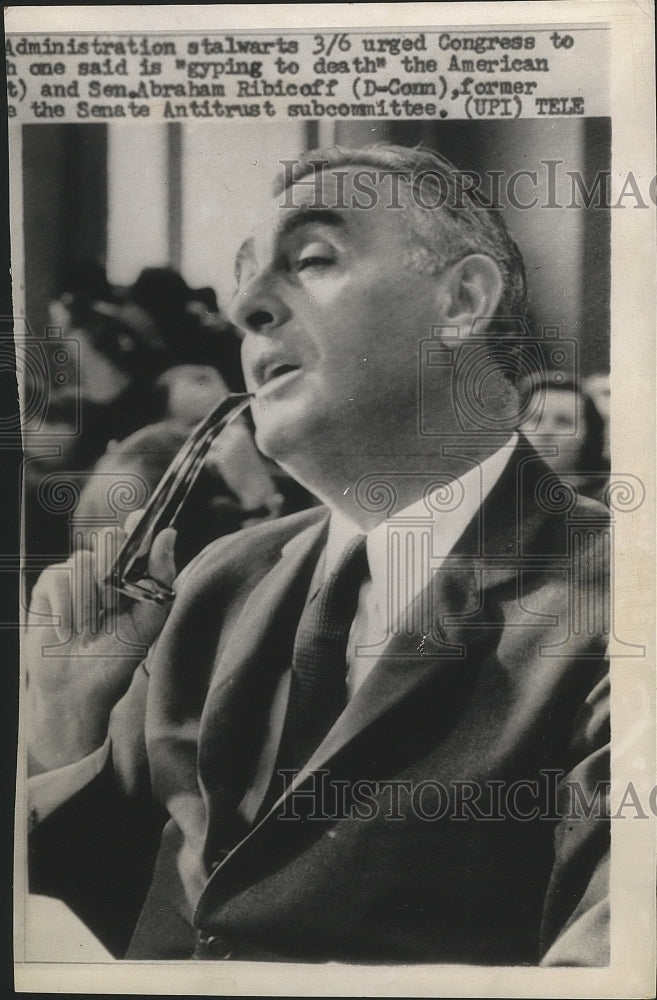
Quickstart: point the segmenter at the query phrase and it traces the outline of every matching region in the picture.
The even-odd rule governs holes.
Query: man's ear
[[[503,289],[503,281],[499,265],[490,257],[483,254],[470,254],[447,268],[441,277],[439,288],[442,320],[445,324],[458,326],[461,338],[469,334],[476,319],[494,317]]]

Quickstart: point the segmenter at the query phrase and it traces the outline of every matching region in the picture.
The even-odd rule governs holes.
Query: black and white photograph
[[[16,8],[6,15],[13,313],[2,337],[15,354],[21,425],[2,434],[3,449],[21,449],[20,724],[16,802],[15,976],[17,988],[243,995],[648,996],[655,983],[654,843],[657,794],[654,747],[654,216],[654,43],[646,41],[648,15],[625,2],[575,4],[441,4],[345,5],[250,7],[58,8]],[[637,56],[621,88],[619,66],[630,42]]]

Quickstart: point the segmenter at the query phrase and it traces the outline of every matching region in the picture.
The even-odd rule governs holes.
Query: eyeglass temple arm
[[[139,600],[152,600],[158,603],[165,603],[173,598],[172,589],[148,576],[148,557],[153,540],[160,531],[173,524],[202,468],[207,453],[214,439],[247,408],[253,397],[250,393],[234,393],[225,398],[195,429],[176,455],[155,489],[140,519],[119,550],[105,578],[105,582],[121,593]]]

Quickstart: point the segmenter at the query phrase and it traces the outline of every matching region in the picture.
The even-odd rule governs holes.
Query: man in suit
[[[498,213],[489,212],[462,190],[455,168],[432,153],[393,147],[316,154],[286,169],[267,216],[240,248],[232,319],[243,333],[242,359],[260,448],[318,496],[325,506],[237,533],[208,547],[178,579],[171,613],[140,605],[98,618],[92,553],[45,574],[35,592],[29,637],[29,732],[32,767],[32,887],[62,897],[120,955],[137,959],[197,957],[300,961],[606,964],[607,827],[600,795],[606,781],[605,536],[603,507],[562,492],[530,444],[512,430],[519,415],[510,370],[518,367],[515,329],[526,305],[522,258]],[[164,582],[173,579],[170,530],[154,542],[149,571]],[[483,374],[473,391],[462,349],[485,330]],[[421,379],[427,341],[436,351],[430,386]],[[473,407],[486,418],[472,434]]]

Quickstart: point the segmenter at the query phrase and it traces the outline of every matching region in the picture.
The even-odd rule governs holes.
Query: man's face
[[[264,453],[283,462],[312,448],[315,453],[345,451],[360,452],[385,451],[402,422],[416,428],[419,342],[430,335],[431,323],[441,322],[436,303],[439,282],[435,276],[412,271],[406,265],[410,240],[402,209],[385,209],[389,198],[382,184],[376,204],[369,209],[353,207],[353,177],[359,167],[343,168],[340,181],[330,169],[318,177],[314,187],[301,183],[276,199],[267,218],[243,246],[238,258],[238,288],[231,306],[231,318],[244,333],[242,360],[248,390],[256,393],[252,409],[257,429],[257,442]]]
[[[591,376],[584,382],[584,388],[593,401],[603,419],[608,423],[610,415],[610,380],[607,374],[600,373]]]
[[[539,426],[522,429],[539,453],[548,452],[544,457],[551,467],[557,472],[577,472],[582,446],[582,441],[586,432],[582,396],[578,393],[569,389],[545,389],[541,393],[536,401],[542,408]],[[550,449],[557,447],[559,452],[555,455],[549,454]]]
[[[167,411],[169,417],[187,426],[192,426],[198,422],[227,395],[227,388],[218,371],[210,365],[181,365],[174,367],[167,372],[165,380],[169,387]]]

